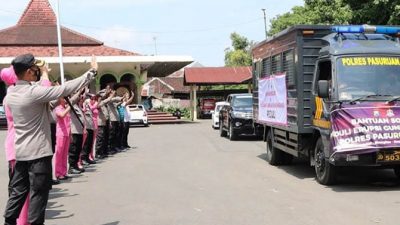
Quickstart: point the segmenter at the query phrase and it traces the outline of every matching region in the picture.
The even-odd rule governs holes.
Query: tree
[[[352,0],[343,0],[343,2],[349,6],[352,10],[353,14],[351,22],[353,24],[360,24],[383,25],[394,25],[400,23],[400,0],[368,0],[364,1]]]
[[[238,34],[235,32],[230,35],[230,39],[232,40],[232,45],[233,49],[229,48],[225,49],[225,65],[228,66],[250,66],[252,61],[251,58],[251,48],[254,44],[254,42],[249,42],[247,38]]]
[[[341,0],[305,0],[305,6],[296,6],[292,8],[291,12],[286,13],[278,16],[271,20],[271,27],[268,35],[273,35],[280,31],[294,25],[305,24],[348,24],[352,17],[352,10],[350,6]]]

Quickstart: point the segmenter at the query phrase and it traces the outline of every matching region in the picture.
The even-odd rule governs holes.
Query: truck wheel
[[[266,140],[266,158],[267,162],[271,165],[279,165],[283,164],[283,152],[278,149],[277,150],[274,146],[273,148],[272,132],[268,132]]]
[[[400,166],[396,166],[395,168],[394,166],[394,172],[397,178],[400,179]]]
[[[226,137],[226,131],[224,131],[223,126],[224,125],[220,122],[219,126],[220,136],[222,137]]]
[[[314,152],[315,165],[316,179],[320,184],[327,185],[332,185],[336,182],[336,178],[337,168],[333,165],[328,162],[325,157],[323,147],[322,140],[323,139],[319,138],[316,144],[316,146]]]
[[[234,124],[230,123],[228,135],[229,139],[232,141],[237,139],[237,135],[234,129],[233,130],[233,125]]]

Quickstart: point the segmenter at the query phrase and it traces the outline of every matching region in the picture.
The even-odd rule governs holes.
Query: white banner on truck
[[[258,120],[262,122],[283,125],[287,125],[287,101],[286,78],[286,74],[273,75],[264,78],[259,80],[259,85],[258,89],[259,97],[259,105]]]

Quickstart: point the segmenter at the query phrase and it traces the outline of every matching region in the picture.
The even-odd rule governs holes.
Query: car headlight
[[[246,118],[244,119],[248,118],[252,118],[252,114],[251,113],[243,112],[233,112],[233,116],[239,118]]]

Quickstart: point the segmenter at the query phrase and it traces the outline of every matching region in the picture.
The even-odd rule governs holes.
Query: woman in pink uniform
[[[64,180],[68,178],[67,174],[68,168],[67,160],[68,158],[68,152],[70,140],[71,131],[70,124],[70,110],[71,110],[70,106],[67,106],[66,101],[62,98],[60,98],[59,101],[60,104],[54,109],[54,112],[57,117],[56,132],[56,140],[55,165],[55,174],[58,180]]]
[[[7,134],[5,144],[6,158],[9,164],[9,174],[10,180],[13,175],[16,159],[15,151],[14,147],[15,131],[13,122],[13,118],[9,107],[5,106],[4,108],[6,116],[7,122]],[[15,84],[17,80],[17,77],[12,67],[1,70],[0,77],[8,86]],[[27,197],[24,205],[20,213],[17,223],[19,225],[28,225],[28,213],[29,201],[29,197]]]
[[[98,96],[96,95],[92,95],[89,100],[87,106],[88,104],[88,106],[92,112],[94,126],[93,143],[93,147],[90,154],[90,159],[93,160],[95,159],[94,154],[94,144],[96,140],[97,133],[98,127],[98,117],[99,113],[98,104]]]

